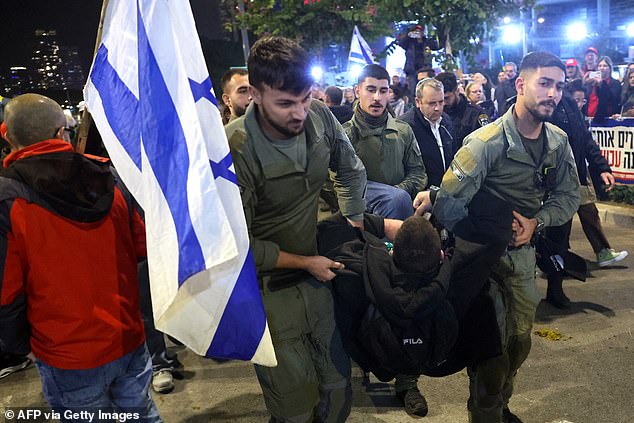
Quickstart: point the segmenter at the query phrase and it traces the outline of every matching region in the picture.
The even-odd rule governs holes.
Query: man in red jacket
[[[34,94],[26,94],[12,99],[5,108],[6,138],[13,151],[5,158],[0,175],[0,350],[17,354],[33,353],[41,377],[44,395],[53,409],[60,414],[60,421],[70,421],[73,417],[72,410],[87,410],[93,416],[83,415],[86,421],[106,419],[104,413],[115,413],[119,419],[139,419],[149,422],[162,422],[149,393],[152,367],[144,341],[143,325],[140,312],[137,262],[145,253],[144,225],[127,192],[114,177],[106,160],[77,154],[64,139],[66,120],[60,106],[49,98]]]

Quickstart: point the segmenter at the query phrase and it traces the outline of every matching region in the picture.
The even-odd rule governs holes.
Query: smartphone
[[[588,78],[591,79],[600,79],[601,77],[601,72],[599,71],[590,71],[589,74]]]

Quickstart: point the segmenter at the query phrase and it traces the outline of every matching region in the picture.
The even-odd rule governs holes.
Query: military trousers
[[[344,422],[350,413],[352,396],[350,359],[345,352],[335,321],[333,301],[330,285],[320,282],[312,277],[287,288],[271,291],[265,286],[262,292],[264,306],[278,364],[276,368],[254,365],[267,408],[272,416],[271,421],[280,422]]]
[[[495,271],[502,280],[510,301],[507,304],[507,313],[508,339],[502,355],[481,362],[469,368],[468,372],[470,380],[470,396],[467,405],[470,423],[502,423],[502,409],[507,406],[513,391],[513,382],[518,370],[529,354],[531,347],[531,332],[534,320],[536,309],[540,299],[535,282],[535,249],[530,244],[509,251],[502,256],[500,263]]]

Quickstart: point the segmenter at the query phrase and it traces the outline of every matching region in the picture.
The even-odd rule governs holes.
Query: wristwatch
[[[542,218],[538,217],[536,217],[537,225],[534,232],[536,233],[540,233],[544,230],[545,226],[545,223]]]

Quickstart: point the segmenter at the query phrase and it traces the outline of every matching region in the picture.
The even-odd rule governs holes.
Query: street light
[[[323,69],[319,66],[316,65],[311,68],[311,74],[313,78],[317,81],[319,81],[322,79],[323,73]]]
[[[512,45],[517,44],[522,41],[522,32],[519,26],[515,25],[507,25],[502,27],[502,42],[506,44]]]
[[[587,37],[587,29],[585,24],[581,22],[576,22],[568,25],[566,32],[568,38],[572,41],[581,41]]]
[[[362,66],[358,64],[355,64],[350,67],[349,72],[350,76],[352,80],[356,81],[361,73],[361,72],[363,68]]]
[[[634,22],[633,22],[629,24],[628,24],[626,28],[626,35],[629,37],[634,37]]]

